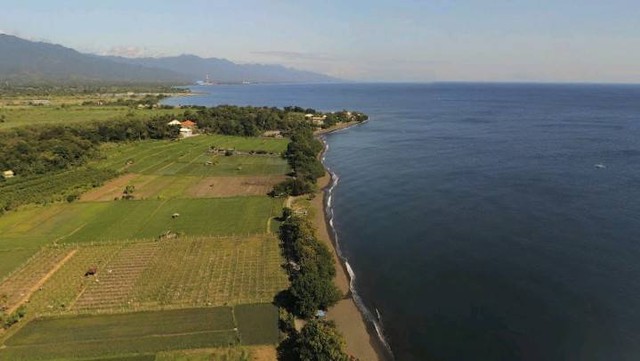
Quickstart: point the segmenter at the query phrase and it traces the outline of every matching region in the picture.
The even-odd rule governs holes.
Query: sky
[[[0,32],[35,40],[57,43],[83,52],[129,56],[168,56],[184,54],[224,58],[237,62],[278,64],[327,74],[349,80],[415,82],[448,81],[583,82],[613,82],[640,83],[640,0],[301,0],[183,0],[179,1],[139,0],[66,1],[0,0]]]

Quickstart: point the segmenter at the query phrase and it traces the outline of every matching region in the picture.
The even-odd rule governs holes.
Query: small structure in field
[[[182,138],[185,138],[190,137],[194,135],[194,129],[196,128],[197,124],[194,122],[190,120],[185,120],[179,123],[181,127],[180,130],[180,134]]]
[[[180,215],[179,213],[173,213],[172,215],[172,219],[178,218]]]
[[[86,277],[96,275],[97,271],[97,266],[92,266],[85,272],[84,276]]]
[[[178,234],[169,230],[160,235],[158,238],[159,240],[163,240],[174,239],[178,237]]]
[[[13,178],[15,175],[13,171],[11,170],[6,170],[5,172],[4,170],[2,174],[4,179],[6,179]]]
[[[181,126],[181,122],[176,119],[174,119],[168,123],[167,124],[167,125],[172,126]]]

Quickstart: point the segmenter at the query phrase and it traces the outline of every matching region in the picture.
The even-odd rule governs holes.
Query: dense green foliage
[[[322,164],[318,159],[318,154],[322,151],[323,147],[322,143],[314,137],[311,127],[298,127],[291,135],[291,141],[289,144],[285,155],[290,165],[294,170],[296,178],[311,182],[315,182],[317,178],[321,177],[324,173],[324,168]]]
[[[343,349],[345,342],[342,336],[337,330],[334,323],[325,321],[312,320],[304,326],[300,333],[296,336],[294,347],[294,352],[300,361],[346,361],[350,359]]]
[[[280,238],[282,242],[284,256],[290,263],[289,272],[291,283],[289,291],[292,301],[291,308],[294,313],[305,318],[311,317],[318,309],[326,309],[336,303],[342,295],[333,282],[335,274],[335,262],[328,248],[316,238],[314,228],[308,220],[291,214],[280,226]],[[291,213],[285,210],[285,214]]]
[[[322,177],[325,171],[323,166],[318,158],[318,154],[322,151],[323,147],[322,143],[314,137],[312,128],[307,125],[301,125],[291,131],[290,136],[291,141],[288,145],[285,156],[293,171],[294,178],[285,181],[275,186],[272,195],[277,196],[291,195],[296,196],[313,192],[316,188],[317,178]]]
[[[224,105],[211,108],[199,107],[194,107],[190,110],[185,112],[184,116],[196,122],[200,129],[210,133],[215,133],[229,135],[252,136],[257,136],[268,130],[280,130],[286,132],[300,125],[304,118],[303,113],[296,112],[270,107],[243,107]]]
[[[100,186],[105,181],[114,177],[117,173],[114,171],[106,169],[98,169],[82,167],[68,171],[64,171],[51,174],[41,175],[35,175],[24,179],[14,178],[8,180],[0,183],[0,215],[4,212],[25,204],[36,203],[42,204],[66,200],[70,202],[74,200],[83,192],[91,188]]]
[[[279,196],[286,195],[297,196],[305,194],[312,193],[315,189],[315,185],[311,182],[305,181],[301,179],[291,178],[276,185],[270,194]]]
[[[339,123],[344,122],[352,122],[350,121],[363,122],[369,119],[366,114],[357,112],[351,112],[344,110],[343,111],[326,114],[326,118],[325,118],[323,123],[322,128],[329,128]]]
[[[157,117],[150,120],[127,120],[70,126],[63,125],[13,128],[0,132],[0,149],[4,150],[0,154],[0,169],[6,170],[10,169],[20,176],[49,173],[83,165],[97,155],[97,147],[102,142],[150,139],[172,139],[178,137],[179,129],[167,125],[167,117]]]

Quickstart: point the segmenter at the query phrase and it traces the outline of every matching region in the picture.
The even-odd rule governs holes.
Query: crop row
[[[41,204],[65,200],[72,201],[82,192],[88,189],[102,185],[103,182],[115,176],[116,172],[106,169],[80,168],[55,174],[51,174],[22,178],[16,177],[16,180],[11,179],[7,181],[0,183],[0,211],[5,211],[13,209],[21,205],[36,203]]]

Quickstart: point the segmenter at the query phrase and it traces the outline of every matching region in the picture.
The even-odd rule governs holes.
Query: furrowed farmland
[[[277,309],[270,305],[257,305],[250,310],[253,322],[236,321],[234,314],[241,307],[199,308],[101,315],[91,315],[72,317],[41,318],[31,322],[6,341],[6,347],[0,351],[0,357],[13,360],[43,360],[99,357],[134,353],[141,354],[180,349],[191,349],[224,346],[277,343],[278,339],[277,320]],[[255,334],[260,336],[244,340],[242,333]]]
[[[83,192],[72,198],[53,196],[42,202],[32,201],[0,215],[0,310],[6,330],[0,330],[0,360],[175,360],[220,355],[231,360],[244,360],[255,354],[268,354],[266,360],[275,358],[274,345],[279,341],[278,310],[271,304],[276,294],[288,287],[288,278],[282,266],[284,262],[275,230],[283,207],[283,199],[267,197],[267,193],[291,171],[282,154],[289,140],[272,138],[201,135],[176,141],[142,141],[101,145],[101,157],[80,170],[71,170],[48,178],[43,176],[21,184],[19,177],[4,184],[16,194],[39,197],[29,189],[29,184],[45,189],[50,194],[65,194],[69,188]],[[245,345],[265,345],[267,351],[258,352]]]

